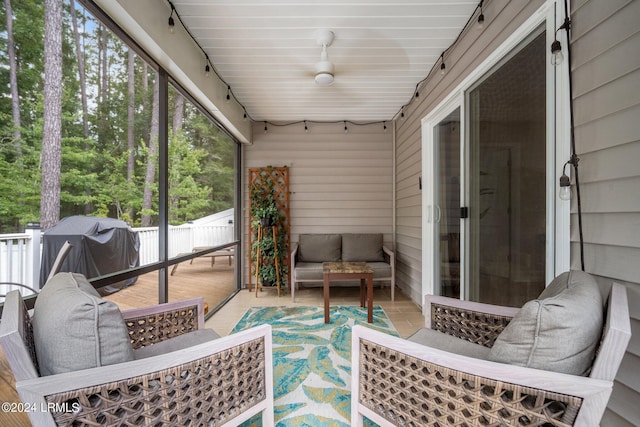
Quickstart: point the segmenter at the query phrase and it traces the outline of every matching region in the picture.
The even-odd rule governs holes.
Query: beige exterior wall
[[[348,133],[344,133],[344,123],[326,124],[308,123],[309,133],[304,132],[304,124],[285,126],[268,126],[268,132],[264,134],[264,122],[256,122],[253,127],[253,144],[244,146],[243,178],[245,182],[242,203],[245,228],[245,236],[247,240],[248,202],[247,182],[248,168],[270,166],[288,166],[290,170],[290,190],[291,242],[297,242],[301,233],[381,232],[387,245],[393,247],[393,133],[389,123],[385,133],[381,123],[363,126],[348,124]],[[243,284],[247,283],[246,272]]]
[[[640,426],[640,312],[640,89],[640,1],[613,1],[574,1],[572,5],[572,58],[574,94],[576,151],[580,158],[579,171],[583,218],[585,269],[596,276],[605,287],[615,280],[627,285],[633,338],[618,374],[611,399],[602,422],[602,426]],[[577,205],[575,195],[572,200],[571,267],[580,269],[579,236],[577,223]]]

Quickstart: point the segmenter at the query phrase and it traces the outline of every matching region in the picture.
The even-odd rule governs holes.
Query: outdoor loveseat
[[[349,261],[365,261],[373,270],[373,282],[389,282],[391,289],[391,300],[394,301],[395,275],[395,261],[394,252],[385,246],[383,242],[383,235],[379,233],[344,233],[342,234],[300,234],[298,243],[293,245],[291,256],[291,291],[292,301],[295,302],[295,291],[299,283],[314,283],[322,285],[323,281],[323,262]]]
[[[362,426],[364,416],[383,426],[463,425],[472,426],[597,426],[602,417],[612,390],[613,382],[630,338],[630,326],[625,286],[613,283],[605,305],[595,280],[586,273],[574,271],[559,275],[536,300],[529,301],[520,309],[469,302],[445,297],[427,296],[425,300],[426,327],[405,340],[355,325],[352,335],[352,426]]]
[[[0,328],[0,344],[15,376],[17,390],[34,426],[70,425],[236,425],[261,412],[263,425],[274,426],[271,327],[264,325],[221,338],[212,330],[204,329],[203,300],[199,298],[121,312],[115,304],[102,299],[82,274],[59,273],[46,283],[36,301],[33,318],[29,315],[18,291],[11,291],[6,298]]]

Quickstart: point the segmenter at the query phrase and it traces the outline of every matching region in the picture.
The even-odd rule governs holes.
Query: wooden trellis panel
[[[278,234],[282,235],[285,244],[277,249],[284,254],[284,261],[287,268],[287,279],[286,284],[290,290],[290,270],[291,268],[289,255],[290,251],[290,202],[289,179],[289,167],[272,167],[250,168],[248,181],[249,185],[248,195],[249,217],[248,261],[249,269],[248,281],[249,291],[252,289],[252,266],[253,260],[251,254],[251,248],[257,237],[257,230],[255,230],[253,225],[254,219],[251,215],[251,188],[261,188],[269,179],[273,184],[273,195],[283,220],[279,225]]]

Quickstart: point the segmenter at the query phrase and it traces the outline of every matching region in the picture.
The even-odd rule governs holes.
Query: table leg
[[[360,280],[360,307],[365,307],[366,284],[366,281],[364,277],[363,276]]]
[[[323,292],[324,296],[324,317],[325,323],[330,323],[329,304],[329,276],[328,274],[324,274]]]
[[[368,302],[367,300],[368,310],[368,323],[373,323],[373,310],[372,312],[373,306],[373,274],[368,274],[367,277],[368,286],[367,287],[367,291],[368,297],[367,295]]]

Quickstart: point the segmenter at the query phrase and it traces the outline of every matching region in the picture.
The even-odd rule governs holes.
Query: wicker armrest
[[[204,308],[203,297],[169,303],[123,311],[122,315],[129,330],[132,346],[136,349],[157,343],[173,337],[204,328]]]
[[[439,350],[398,338],[358,325],[352,329],[352,345],[351,426],[362,426],[362,415],[382,426],[415,425],[457,425],[480,426],[488,425],[583,426],[597,425],[612,389],[612,382],[589,378],[502,364],[463,356]]]
[[[18,382],[17,387],[23,401],[33,405],[29,415],[34,425],[41,426],[68,425],[228,425],[237,425],[262,411],[264,426],[273,426],[273,391],[271,326],[263,325],[239,333],[170,353],[145,359]]]
[[[425,300],[425,319],[426,327],[490,348],[497,337],[520,309],[516,308],[485,304],[445,297],[426,295]]]

